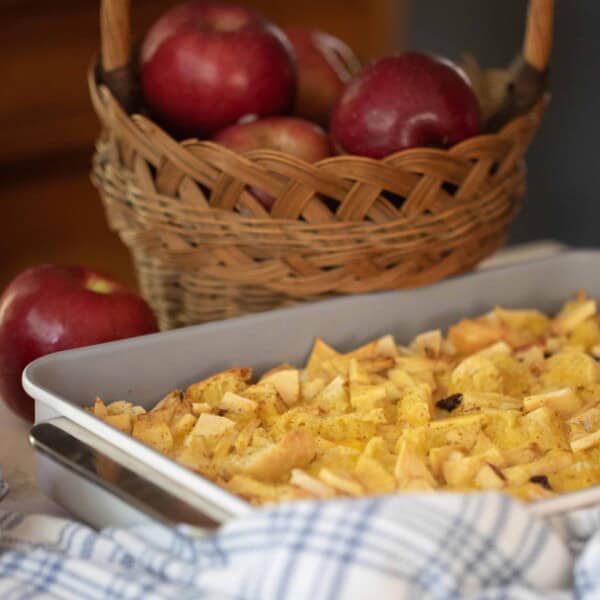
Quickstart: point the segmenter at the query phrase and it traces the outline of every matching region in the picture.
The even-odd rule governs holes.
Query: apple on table
[[[27,364],[37,358],[53,352],[156,332],[158,328],[153,312],[143,299],[120,283],[106,276],[82,267],[63,267],[51,265],[43,265],[28,269],[16,277],[5,289],[0,297],[0,398],[16,413],[26,419],[33,420],[34,414],[33,400],[21,388],[21,374]]]

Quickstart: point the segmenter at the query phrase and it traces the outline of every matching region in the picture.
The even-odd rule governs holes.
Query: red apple
[[[324,126],[328,125],[331,111],[343,88],[360,69],[360,62],[351,49],[340,39],[321,31],[298,26],[285,28],[283,30],[294,49],[297,64],[298,84],[294,111],[296,115],[316,122]]]
[[[425,146],[448,147],[480,132],[480,110],[477,98],[463,73],[451,62],[434,56],[413,52],[382,58],[364,69],[361,74],[348,85],[334,108],[331,121],[331,135],[337,149],[342,152],[379,158],[407,148]]]
[[[291,154],[311,164],[332,155],[332,149],[326,132],[316,124],[302,119],[291,117],[270,117],[230,126],[217,134],[212,140],[236,152],[243,153],[259,149],[269,149]],[[262,190],[251,188],[252,193],[257,197],[266,209],[270,210],[274,202],[274,198]]]
[[[0,297],[0,397],[14,412],[27,419],[33,420],[34,412],[33,400],[26,395],[21,386],[21,373],[25,366],[34,359],[52,352],[140,335],[157,331],[157,325],[154,315],[144,300],[119,283],[105,276],[82,267],[61,267],[50,264],[31,268],[18,275],[7,287]]]
[[[295,94],[296,78],[293,50],[280,30],[249,9],[237,5],[194,0],[168,10],[148,31],[141,49],[141,80],[145,101],[155,117],[178,135],[201,137],[209,136],[248,114],[263,116],[283,113],[290,109]]]

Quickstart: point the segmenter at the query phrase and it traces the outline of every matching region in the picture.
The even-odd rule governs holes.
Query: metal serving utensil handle
[[[192,494],[176,483],[158,473],[150,479],[143,475],[144,465],[116,447],[109,447],[98,438],[69,420],[61,417],[34,425],[30,431],[30,443],[34,449],[52,460],[110,493],[152,519],[168,526],[184,523],[207,530],[216,528],[220,524],[202,510],[204,500]]]

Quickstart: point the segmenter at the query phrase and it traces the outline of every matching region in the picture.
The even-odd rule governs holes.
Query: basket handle
[[[103,71],[107,73],[127,66],[131,59],[131,53],[130,0],[101,0],[100,28],[101,32],[101,57]]]
[[[129,64],[131,57],[130,0],[101,0],[101,31],[102,61],[103,69],[107,72],[124,67]],[[554,7],[554,0],[530,0],[528,9],[527,24],[522,52],[526,62],[539,71],[545,71],[548,65],[552,46]]]
[[[530,0],[528,10],[527,23],[524,43],[522,52],[525,62],[540,72],[546,71],[549,63],[553,40],[554,18],[554,0]]]
[[[100,26],[101,30],[101,64],[105,81],[120,101],[127,107],[133,104],[134,87],[131,78],[132,43],[130,18],[131,0],[101,0]],[[527,22],[522,52],[522,56],[526,63],[539,73],[545,72],[549,62],[552,45],[554,13],[554,0],[529,0]]]

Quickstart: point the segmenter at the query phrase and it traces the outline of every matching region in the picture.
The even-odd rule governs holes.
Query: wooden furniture
[[[89,182],[91,158],[99,125],[90,103],[86,82],[86,68],[99,47],[98,22],[99,0],[4,0],[0,29],[1,75],[4,79],[0,96],[0,199],[3,217],[0,241],[0,289],[17,273],[28,266],[44,262],[83,263],[106,271],[131,284],[135,282],[129,254],[115,234],[109,232],[98,195]],[[301,2],[279,2],[275,0],[251,0],[246,2],[282,24],[299,23],[321,27],[345,39],[363,59],[379,55],[401,44],[404,2],[397,0],[305,0]],[[133,20],[138,36],[173,0],[135,1]]]

